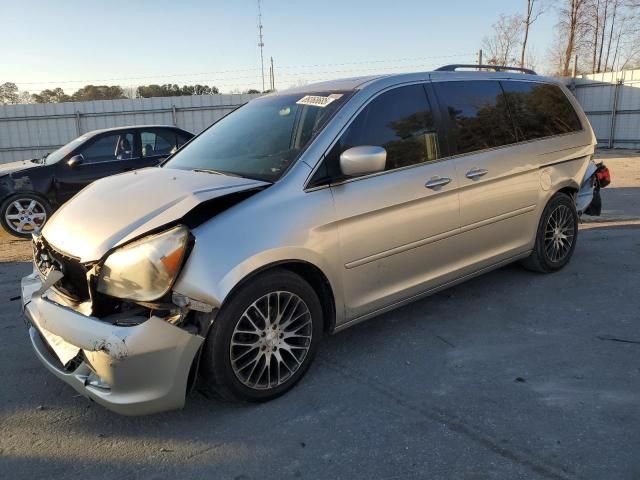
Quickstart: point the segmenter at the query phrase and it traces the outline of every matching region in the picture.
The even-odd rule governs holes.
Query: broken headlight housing
[[[116,250],[108,256],[98,275],[97,290],[102,293],[114,297],[136,301],[147,302],[156,300],[168,293],[177,277],[186,255],[189,241],[189,230],[183,226],[178,226],[164,232],[146,237]]]

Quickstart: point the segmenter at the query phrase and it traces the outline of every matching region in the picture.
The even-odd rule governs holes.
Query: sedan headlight
[[[186,254],[189,235],[187,228],[182,226],[178,226],[162,233],[144,238],[116,250],[108,256],[99,274],[97,285],[97,291],[118,298],[140,301],[151,301],[159,299],[170,290],[179,272]]]

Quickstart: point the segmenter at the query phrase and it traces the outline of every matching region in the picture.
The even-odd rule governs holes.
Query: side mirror
[[[84,157],[80,154],[72,157],[67,161],[67,165],[72,168],[74,168],[78,166],[83,163],[84,159]]]
[[[376,146],[359,146],[348,149],[340,155],[340,167],[343,174],[347,176],[355,176],[379,172],[385,170],[387,153],[384,148]]]

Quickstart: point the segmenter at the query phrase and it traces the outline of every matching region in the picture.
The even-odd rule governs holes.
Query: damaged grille
[[[52,269],[62,272],[64,276],[53,288],[62,294],[77,302],[82,302],[90,300],[89,288],[87,277],[87,269],[75,258],[64,254],[56,250],[47,243],[41,235],[33,241],[34,259],[34,264],[42,276],[45,278]]]

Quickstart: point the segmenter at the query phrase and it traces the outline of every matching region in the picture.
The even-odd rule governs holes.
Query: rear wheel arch
[[[574,199],[579,190],[577,186],[572,185],[568,185],[556,190],[549,200],[558,193],[563,193],[569,196]]]

